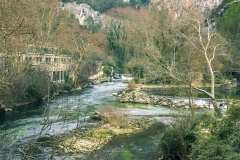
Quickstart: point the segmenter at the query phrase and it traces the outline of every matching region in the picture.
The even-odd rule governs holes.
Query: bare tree
[[[142,16],[141,25],[138,23],[135,25],[142,26],[131,30],[135,37],[136,43],[133,44],[134,48],[141,48],[137,54],[141,61],[148,71],[154,75],[167,75],[181,84],[185,84],[192,88],[205,93],[210,97],[215,110],[218,116],[221,117],[222,115],[215,101],[215,73],[220,71],[222,66],[220,59],[226,55],[224,52],[224,46],[226,43],[222,37],[213,30],[212,31],[208,21],[204,23],[200,16],[195,15],[193,16],[188,16],[178,17],[177,19],[173,19],[167,10],[162,9],[160,10],[154,10]],[[211,82],[211,91],[209,92],[199,87],[196,84],[192,83],[200,77],[199,73],[204,74],[204,68],[207,68],[207,72],[209,73],[209,78]],[[129,26],[130,29],[133,26]]]
[[[223,116],[222,115],[215,101],[215,72],[217,72],[216,67],[214,69],[214,61],[216,61],[218,55],[219,56],[224,56],[225,53],[221,51],[226,44],[226,43],[220,35],[215,32],[211,32],[211,27],[208,20],[207,21],[207,26],[205,26],[201,25],[200,21],[196,20],[190,20],[193,21],[192,27],[193,26],[197,33],[195,38],[197,38],[197,41],[190,37],[179,31],[177,31],[180,35],[188,40],[192,46],[198,53],[203,55],[205,60],[206,67],[207,67],[210,74],[211,87],[211,91],[209,92],[200,88],[193,86],[192,87],[207,94],[207,95],[211,97],[213,106],[219,117]],[[195,22],[196,24],[193,23]]]

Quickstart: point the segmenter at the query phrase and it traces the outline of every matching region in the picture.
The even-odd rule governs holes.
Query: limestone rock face
[[[217,6],[221,4],[223,0],[152,0],[152,4],[153,3],[157,4],[160,9],[164,7],[168,9],[169,9],[170,13],[171,14],[176,18],[180,16],[186,14],[184,13],[189,11],[189,9],[195,8],[201,13],[206,16],[210,14],[212,9],[216,8]]]
[[[66,10],[75,15],[75,16],[79,21],[80,25],[87,25],[86,19],[90,17],[92,18],[94,24],[97,23],[99,23],[101,20],[101,16],[98,12],[93,10],[92,7],[84,3],[78,4],[77,5],[74,1],[74,3],[71,3],[61,4],[61,8],[64,10]]]

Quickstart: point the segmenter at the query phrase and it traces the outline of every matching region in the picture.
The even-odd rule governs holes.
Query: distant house
[[[62,55],[49,54],[31,53],[25,53],[23,54],[17,54],[13,57],[15,57],[15,65],[19,65],[17,66],[23,65],[27,63],[32,66],[38,66],[43,68],[50,72],[49,73],[49,74],[51,78],[51,81],[58,82],[62,82],[66,80],[66,77],[71,77],[70,68],[72,63],[72,59],[70,56]],[[7,71],[9,66],[9,60],[8,62],[9,57],[4,57],[4,56],[0,54],[0,67],[5,70]]]

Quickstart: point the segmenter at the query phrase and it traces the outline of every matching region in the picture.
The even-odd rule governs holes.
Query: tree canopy
[[[240,3],[238,2],[233,2],[235,3],[231,3],[225,4],[225,8],[223,8],[222,12],[216,15],[218,16],[215,17],[216,27],[217,31],[224,36],[227,40],[229,45],[229,49],[228,50],[231,54],[231,63],[228,64],[228,68],[231,70],[238,70],[239,66],[240,67],[239,63],[240,57],[240,12]]]
[[[130,0],[129,2],[125,2],[122,0],[75,0],[76,3],[78,4],[82,3],[86,3],[92,7],[92,8],[100,13],[106,12],[107,11],[112,8],[121,7],[129,6],[129,5],[133,7],[133,8],[137,8],[139,9],[142,5],[146,5],[150,3],[150,0]],[[70,3],[74,2],[74,0],[62,0],[62,2],[66,3]]]

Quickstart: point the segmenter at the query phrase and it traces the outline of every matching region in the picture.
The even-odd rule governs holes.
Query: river
[[[7,112],[0,116],[0,159],[8,159],[13,160],[21,159],[23,155],[20,149],[28,146],[26,145],[41,137],[51,137],[52,135],[56,135],[68,132],[78,127],[82,128],[83,130],[99,123],[99,121],[93,120],[90,117],[94,110],[101,106],[112,105],[120,106],[125,104],[119,103],[116,97],[112,96],[115,92],[125,89],[128,85],[120,81],[97,84],[94,87],[68,93],[63,93],[57,96],[48,102],[35,103],[14,108],[12,112]],[[158,137],[157,128],[154,127],[145,132],[130,136],[126,140],[126,137],[121,137],[117,140],[111,142],[100,150],[103,156],[103,157],[108,155],[109,148],[111,148],[112,156],[118,157],[117,159],[139,159],[145,159],[150,156],[154,159],[160,156],[156,149],[158,142]],[[161,115],[162,120],[166,120],[169,115],[178,112],[169,108],[141,105],[137,105],[138,109],[129,109],[129,113],[137,115],[142,112],[144,116],[157,116]],[[49,154],[53,150],[49,147],[43,147],[40,144],[32,155],[38,159],[85,159],[87,158],[81,155],[73,155],[67,158],[61,155],[53,155]],[[89,159],[94,159],[92,154]]]
[[[61,94],[48,102],[36,103],[19,107],[15,107],[12,112],[7,112],[0,116],[0,124],[1,132],[0,130],[1,139],[7,139],[7,141],[2,141],[0,144],[0,159],[19,159],[21,156],[17,148],[26,144],[33,139],[35,135],[41,132],[41,136],[45,136],[59,134],[75,129],[81,122],[82,128],[84,125],[89,126],[99,123],[90,119],[89,116],[94,110],[100,106],[115,102],[116,98],[112,96],[112,93],[126,88],[128,85],[121,82],[112,83],[104,83],[94,86],[94,88],[88,88],[83,90],[66,93]],[[43,122],[50,123],[52,124],[49,126],[45,126]],[[42,131],[43,126],[45,129]]]

